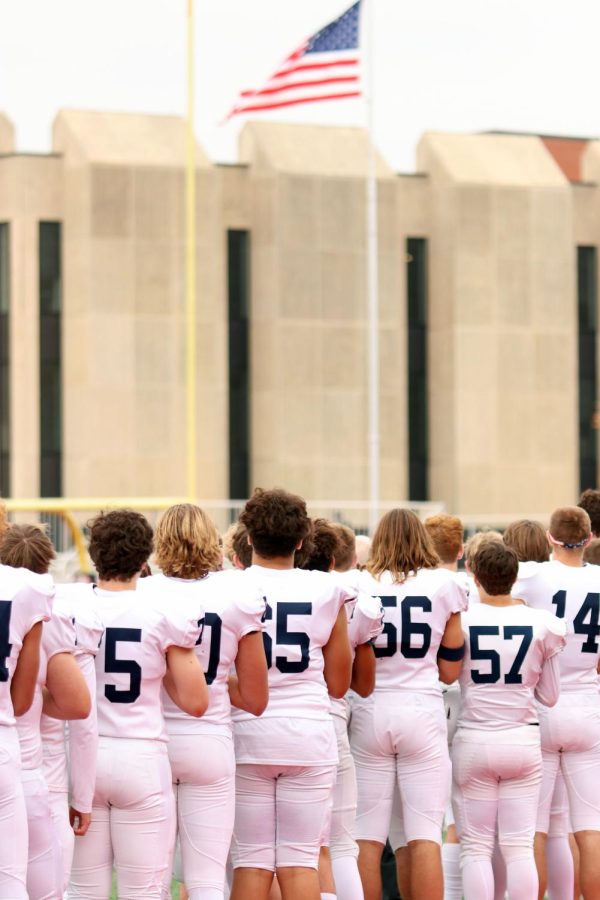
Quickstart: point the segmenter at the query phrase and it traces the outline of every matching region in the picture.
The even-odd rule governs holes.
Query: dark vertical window
[[[596,344],[597,322],[597,248],[590,246],[578,246],[577,251],[578,332],[579,419],[579,478],[581,490],[596,488],[598,459],[597,442],[597,361]]]
[[[57,222],[39,222],[39,294],[40,326],[39,330],[40,352],[40,491],[41,497],[62,496],[62,391],[61,368],[61,317],[62,295],[61,270],[61,224]]]
[[[9,248],[9,225],[3,222],[0,226],[0,496],[9,496],[10,492],[10,381],[9,337],[10,287]]]
[[[427,500],[429,495],[428,472],[428,445],[429,441],[428,426],[427,343],[427,241],[422,238],[408,238],[406,244],[408,332],[408,400],[409,472],[409,497],[413,500]]]
[[[248,497],[250,489],[250,413],[249,390],[249,312],[250,290],[250,240],[248,230],[229,230],[227,236],[228,284],[228,313],[229,335],[228,341],[229,373],[229,489],[231,499],[243,499]]]

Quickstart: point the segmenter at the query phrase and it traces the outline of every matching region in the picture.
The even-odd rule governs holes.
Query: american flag
[[[359,68],[359,19],[361,0],[357,1],[345,12],[307,40],[285,60],[262,89],[243,91],[227,118],[240,114],[258,112],[313,102],[354,98],[361,96]]]

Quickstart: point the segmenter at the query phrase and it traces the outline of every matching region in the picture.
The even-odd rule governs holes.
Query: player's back
[[[198,620],[201,631],[195,650],[203,670],[209,690],[209,707],[200,720],[190,716],[178,708],[164,690],[163,695],[164,714],[168,731],[173,734],[194,733],[209,727],[219,726],[231,731],[231,706],[228,689],[228,677],[237,655],[239,642],[246,635],[263,629],[262,620],[266,604],[261,592],[246,579],[241,571],[230,570],[211,573],[200,579],[188,580],[158,575],[142,579],[138,585],[138,591],[143,594],[148,593],[159,605],[168,607],[174,602],[180,603],[190,616]]]
[[[15,671],[24,638],[35,624],[41,621],[49,621],[54,593],[54,586],[50,575],[38,575],[26,570],[0,565],[0,725],[13,725],[15,720],[10,691],[10,682]]]
[[[346,602],[354,599],[355,593],[330,573],[292,569],[279,570],[253,565],[243,573],[249,583],[259,588],[266,600],[264,642],[269,672],[269,703],[261,718],[294,716],[298,718],[325,719],[329,716],[329,700],[323,674],[324,668],[323,648],[328,642],[340,610]],[[237,710],[236,720],[250,719],[250,714]]]
[[[438,678],[437,655],[450,615],[467,610],[468,600],[466,593],[452,573],[444,569],[422,569],[400,583],[394,582],[389,572],[385,572],[377,579],[363,571],[360,583],[361,590],[380,597],[385,613],[383,631],[374,644],[377,663],[376,692],[403,690],[419,693],[441,694]]]
[[[96,660],[98,728],[100,736],[163,740],[167,740],[162,712],[161,699],[162,680],[166,671],[166,652],[170,646],[193,647],[199,635],[198,619],[186,615],[178,609],[168,614],[150,601],[145,594],[137,591],[111,591],[95,589],[95,608],[105,629],[104,636]]]
[[[545,663],[564,648],[565,624],[544,610],[533,609],[521,604],[498,606],[485,603],[475,603],[461,617],[465,641],[465,656],[460,678],[462,701],[458,724],[458,728],[496,730],[537,724],[538,718],[534,696]]]
[[[570,692],[596,694],[598,689],[597,669],[600,658],[600,568],[595,566],[570,566],[556,560],[542,563],[525,563],[519,566],[519,576],[512,592],[514,596],[524,600],[531,607],[547,610],[565,621],[567,629],[566,647],[560,657],[561,689],[562,694]]]

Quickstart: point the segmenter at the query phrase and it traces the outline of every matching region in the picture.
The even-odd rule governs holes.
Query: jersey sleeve
[[[68,739],[70,766],[71,794],[71,804],[78,812],[89,813],[92,809],[92,802],[95,788],[98,740],[98,731],[96,701],[96,679],[94,657],[91,653],[76,655],[76,660],[88,686],[92,702],[91,712],[86,719],[70,721],[68,725]]]
[[[354,648],[377,638],[383,628],[384,610],[379,597],[359,593],[348,628],[350,644]]]
[[[558,657],[555,653],[552,657],[546,658],[543,664],[539,680],[534,690],[535,697],[539,702],[548,707],[554,706],[557,702],[560,694],[560,670]]]
[[[172,645],[186,649],[190,649],[201,643],[202,631],[202,618],[205,612],[201,609],[197,609],[193,615],[185,608],[183,603],[174,602],[168,612],[162,610],[163,616],[161,632],[163,650],[168,650]]]
[[[547,629],[547,633],[544,640],[544,649],[545,659],[550,659],[563,650],[566,644],[567,625],[565,621],[556,617],[549,613],[545,613],[544,617]]]
[[[38,622],[49,622],[51,618],[55,589],[53,581],[50,575],[39,575],[21,568],[24,583],[15,600],[19,602],[27,602],[27,613],[29,621],[26,633]]]
[[[241,589],[235,600],[236,614],[236,626],[238,633],[238,640],[247,635],[254,632],[264,632],[265,627],[266,598],[258,588],[250,588],[245,585],[240,585]]]
[[[48,660],[58,653],[74,653],[76,649],[76,631],[73,619],[59,611],[55,610],[49,622],[44,625],[42,636],[42,644]]]
[[[469,593],[465,584],[459,582],[453,578],[449,578],[440,589],[440,593],[443,593],[446,601],[447,609],[449,614],[462,613],[468,611],[469,601]]]
[[[77,610],[75,614],[76,647],[78,653],[85,654],[89,654],[93,656],[97,654],[104,632],[104,627],[95,610],[91,609]]]

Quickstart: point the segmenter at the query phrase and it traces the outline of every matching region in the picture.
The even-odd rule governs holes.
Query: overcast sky
[[[600,4],[592,0],[372,0],[374,7],[375,100],[374,128],[376,144],[391,165],[401,171],[414,171],[416,142],[425,130],[466,131],[497,129],[589,136],[600,135],[599,66]],[[18,150],[49,151],[51,122],[59,108],[79,108],[183,114],[186,106],[185,31],[187,0],[0,0],[0,107],[16,124]],[[196,134],[213,160],[235,161],[237,133],[242,121],[218,125],[242,88],[258,87],[299,43],[349,6],[352,0],[195,0],[196,84]],[[361,101],[341,101],[267,114],[280,121],[356,124],[365,122]]]

